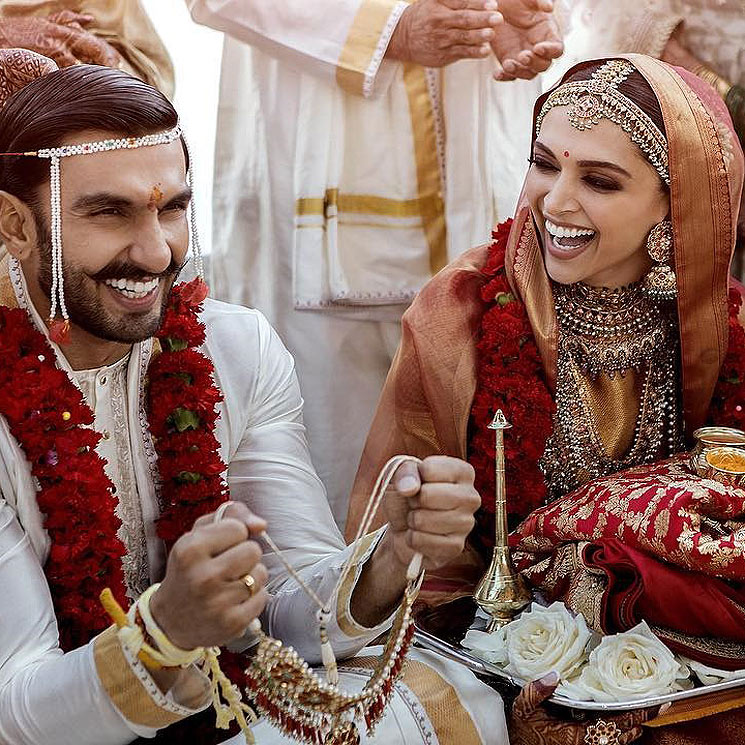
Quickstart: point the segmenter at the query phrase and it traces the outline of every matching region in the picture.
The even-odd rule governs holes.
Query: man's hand
[[[552,61],[563,53],[563,45],[558,24],[553,13],[553,0],[500,0],[499,7],[505,22],[495,30],[495,35],[491,42],[491,47],[502,67],[502,72],[494,74],[497,80],[512,80],[516,78],[530,79],[549,68]]]
[[[441,67],[461,59],[488,57],[490,53],[490,43],[495,39],[495,30],[502,22],[502,16],[497,10],[497,2],[493,0],[416,0],[403,12],[390,41],[386,54],[387,58],[407,62],[412,62],[429,67]]]
[[[474,471],[470,464],[457,458],[445,456],[430,456],[418,465],[408,461],[399,467],[385,497],[385,509],[395,557],[400,564],[406,566],[415,552],[423,553],[425,568],[437,568],[456,558],[463,550],[466,538],[474,526],[474,513],[482,502],[474,486]]]
[[[558,684],[558,679],[555,673],[550,673],[543,678],[529,683],[523,688],[514,702],[510,717],[509,727],[510,741],[524,745],[585,745],[588,728],[595,726],[597,720],[578,721],[558,718],[542,705],[554,692]],[[626,745],[635,741],[643,734],[641,724],[664,712],[670,705],[636,710],[613,716],[603,716],[602,720],[610,725],[614,724],[618,731],[615,739],[608,741],[622,745]]]
[[[83,63],[117,67],[121,61],[121,57],[113,47],[85,29],[94,19],[91,15],[79,14],[69,10],[64,10],[46,17],[12,17],[0,19],[0,48],[25,48],[43,55],[53,60],[61,67]]]
[[[204,646],[220,646],[242,635],[251,621],[261,613],[267,601],[266,589],[267,570],[260,562],[262,552],[258,543],[249,538],[264,531],[266,523],[240,503],[231,503],[222,520],[214,524],[212,514],[197,519],[192,530],[175,543],[168,558],[166,576],[151,601],[153,617],[173,644],[186,650]],[[254,591],[250,592],[243,579],[249,572],[254,578]]]

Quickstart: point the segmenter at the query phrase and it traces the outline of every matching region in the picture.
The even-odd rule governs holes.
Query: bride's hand
[[[658,707],[630,711],[623,714],[579,721],[561,718],[542,705],[554,692],[559,682],[554,672],[542,678],[525,685],[514,702],[511,713],[509,726],[510,742],[514,745],[586,745],[586,743],[605,742],[609,745],[627,745],[642,736],[642,723],[652,719],[668,708],[669,704]]]

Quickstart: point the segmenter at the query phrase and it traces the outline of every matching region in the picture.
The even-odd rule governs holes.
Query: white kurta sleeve
[[[157,730],[193,712],[174,702],[173,697],[147,690],[144,684],[149,678],[143,667],[139,678],[136,669],[125,660],[113,627],[99,635],[88,644],[65,654],[59,649],[57,627],[51,598],[40,563],[12,508],[0,497],[0,743],[10,745],[124,745],[139,736],[153,737]]]
[[[232,499],[245,501],[252,510],[267,521],[267,531],[299,574],[324,601],[331,599],[332,619],[329,635],[333,648],[339,657],[352,655],[390,626],[390,619],[374,628],[365,628],[354,622],[349,609],[350,598],[365,561],[375,548],[382,532],[363,537],[360,558],[340,589],[335,590],[344,563],[354,547],[346,547],[331,514],[324,488],[311,463],[302,420],[302,400],[292,358],[266,320],[258,312],[259,360],[254,363],[258,369],[256,382],[252,389],[248,418],[241,442],[229,465],[228,480]],[[317,607],[288,574],[275,555],[266,549],[263,560],[269,571],[268,589],[272,596],[262,619],[263,626],[272,635],[291,645],[310,663],[321,661],[316,614]]]
[[[195,21],[224,32],[285,62],[299,71],[337,82],[347,93],[368,96],[382,92],[393,77],[397,64],[383,58],[400,16],[409,3],[401,0],[231,0],[186,0]]]

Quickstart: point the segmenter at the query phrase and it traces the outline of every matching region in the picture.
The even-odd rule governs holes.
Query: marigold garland
[[[482,270],[490,279],[482,288],[482,299],[490,304],[482,318],[477,350],[478,359],[477,386],[470,415],[468,459],[476,471],[476,488],[482,496],[482,505],[472,537],[480,548],[488,549],[493,545],[495,477],[494,464],[494,432],[487,428],[496,410],[501,408],[513,426],[505,440],[506,480],[508,484],[508,514],[512,525],[545,503],[546,485],[538,463],[552,430],[555,402],[548,386],[542,362],[524,306],[512,293],[505,272],[505,254],[512,221],[507,219],[494,233],[486,264]],[[745,430],[745,330],[737,319],[744,299],[736,288],[731,288],[729,296],[729,341],[728,350],[712,400],[709,415],[710,422]]]
[[[509,485],[508,512],[511,517],[520,518],[542,504],[546,494],[546,486],[538,462],[552,429],[552,418],[555,406],[545,378],[542,363],[524,307],[512,294],[505,272],[505,253],[512,220],[508,220],[497,227],[483,272],[491,279],[481,288],[482,299],[491,304],[483,315],[477,349],[478,364],[476,389],[470,416],[468,458],[476,473],[476,488],[482,496],[482,507],[477,514],[477,526],[472,537],[477,537],[483,549],[493,544],[495,478],[494,463],[494,432],[488,428],[495,411],[500,408],[513,426],[505,440],[505,464],[506,480]]]

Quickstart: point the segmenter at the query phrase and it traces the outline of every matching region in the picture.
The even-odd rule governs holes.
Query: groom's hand
[[[265,586],[268,575],[266,567],[261,563],[262,549],[251,537],[261,533],[266,527],[265,521],[255,515],[242,503],[232,502],[219,522],[214,522],[212,514],[199,518],[190,531],[177,540],[169,555],[164,579],[152,598],[151,610],[156,621],[171,642],[182,649],[192,649],[198,647],[221,646],[243,634],[251,621],[261,613],[267,601]],[[244,579],[249,575],[253,578],[250,589]]]
[[[474,513],[479,508],[481,500],[474,486],[474,470],[470,464],[457,458],[445,456],[430,456],[418,465],[412,462],[403,463],[397,470],[385,498],[385,509],[391,535],[395,557],[400,564],[407,565],[415,551],[423,554],[425,568],[436,568],[450,562],[462,552],[468,535],[474,526]]]

